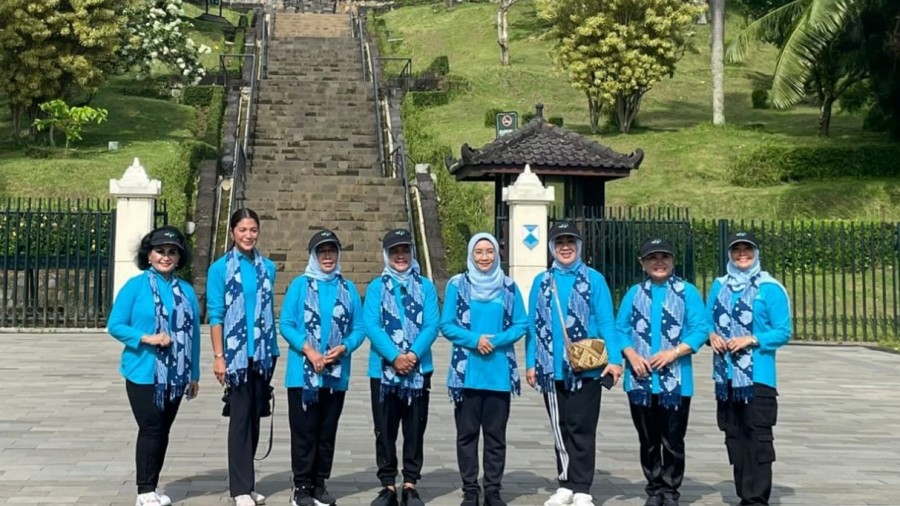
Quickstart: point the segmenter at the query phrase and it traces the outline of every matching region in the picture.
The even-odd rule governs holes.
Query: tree
[[[33,122],[38,131],[49,129],[49,142],[51,147],[55,147],[54,130],[62,131],[66,138],[65,149],[68,150],[71,140],[82,140],[81,133],[83,126],[87,123],[93,123],[100,124],[107,119],[108,111],[104,109],[85,106],[77,107],[71,107],[62,100],[57,99],[40,104],[39,109],[47,114],[48,118],[39,118]]]
[[[694,22],[704,8],[683,0],[608,0],[593,2],[573,2],[569,0],[537,0],[538,16],[552,24],[552,32],[557,40],[553,53],[557,65],[566,70],[574,87],[583,91],[587,97],[592,132],[596,132],[602,111],[613,115],[621,132],[627,133],[639,111],[642,97],[653,85],[664,77],[674,74],[676,64],[683,55],[692,35]]]
[[[794,0],[769,12],[747,26],[729,46],[727,56],[728,61],[741,61],[745,59],[752,45],[761,42],[770,42],[781,48],[773,75],[772,96],[774,105],[779,108],[787,108],[799,102],[811,87],[818,100],[820,108],[819,127],[821,133],[828,136],[833,104],[849,87],[866,76],[864,52],[861,46],[860,16],[868,0]]]
[[[38,112],[37,105],[51,99],[69,96],[79,92],[94,92],[104,79],[103,68],[111,62],[121,41],[121,35],[127,19],[120,15],[131,6],[133,0],[3,0],[0,4],[0,76],[0,91],[9,97],[14,129],[18,139],[22,119],[26,113],[35,119]]]
[[[118,65],[120,72],[137,68],[143,76],[149,76],[154,62],[162,63],[184,81],[195,84],[207,73],[200,60],[200,54],[209,53],[211,49],[204,45],[197,46],[186,34],[192,25],[182,17],[184,13],[182,0],[140,0],[124,14],[129,20],[124,42],[118,54]]]
[[[507,11],[519,0],[498,0],[497,24],[498,36],[498,44],[500,48],[501,58],[501,66],[510,66],[508,38],[508,32]]]
[[[711,29],[712,44],[711,59],[711,65],[713,89],[713,124],[718,126],[725,125],[724,96],[724,43],[725,21],[725,0],[710,0],[712,18]]]

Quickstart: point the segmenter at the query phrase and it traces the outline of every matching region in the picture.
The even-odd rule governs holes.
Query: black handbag
[[[268,398],[265,403],[260,406],[260,417],[267,417],[271,416],[274,410],[275,397],[274,394],[274,387],[269,384],[269,393]],[[222,415],[224,417],[230,417],[230,388],[226,387],[224,390],[222,400],[223,404]]]

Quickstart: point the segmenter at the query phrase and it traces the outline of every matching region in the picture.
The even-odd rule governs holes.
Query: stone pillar
[[[131,166],[127,168],[122,178],[118,180],[110,179],[110,195],[116,199],[116,210],[113,279],[114,283],[113,297],[115,297],[126,281],[140,272],[135,262],[135,257],[142,237],[153,229],[155,224],[154,217],[156,199],[161,193],[161,181],[151,180],[136,157]]]
[[[548,207],[555,199],[554,188],[544,186],[527,164],[524,171],[513,184],[503,189],[502,198],[509,207],[509,221],[507,250],[509,255],[509,275],[518,285],[527,303],[533,279],[537,274],[546,270],[548,263],[547,232],[548,222]]]

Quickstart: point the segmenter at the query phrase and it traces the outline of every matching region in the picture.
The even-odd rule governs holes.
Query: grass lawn
[[[411,56],[415,70],[422,70],[438,55],[449,55],[452,74],[463,76],[473,83],[473,92],[426,111],[434,134],[457,155],[463,142],[477,148],[493,140],[494,129],[482,126],[484,113],[491,106],[528,113],[538,101],[545,104],[544,117],[563,116],[566,127],[626,153],[641,147],[646,155],[643,165],[628,178],[607,184],[608,205],[689,207],[693,216],[702,218],[773,219],[810,218],[900,220],[900,185],[889,179],[859,179],[791,184],[749,189],[732,186],[727,180],[726,169],[730,157],[765,143],[797,144],[879,142],[882,136],[861,132],[861,117],[837,113],[833,119],[831,138],[820,138],[816,131],[818,112],[814,106],[799,106],[787,111],[751,109],[750,95],[755,85],[767,82],[774,64],[776,49],[763,45],[746,64],[726,67],[726,128],[712,127],[711,92],[707,27],[697,26],[696,53],[688,53],[678,65],[674,78],[659,82],[643,99],[637,127],[629,136],[611,132],[591,136],[585,96],[570,86],[566,75],[556,70],[548,53],[553,42],[542,39],[532,0],[523,0],[509,11],[511,67],[500,67],[495,25],[496,4],[463,4],[450,9],[440,6],[400,8],[384,15],[391,39],[391,56]],[[736,18],[728,26],[729,35],[736,33]]]

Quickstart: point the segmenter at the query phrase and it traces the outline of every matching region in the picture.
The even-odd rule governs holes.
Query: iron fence
[[[798,339],[840,342],[873,342],[900,337],[900,222],[853,223],[834,221],[748,221],[691,219],[686,210],[652,209],[583,208],[576,212],[550,212],[549,225],[564,218],[576,222],[583,235],[583,257],[584,261],[605,275],[616,304],[631,285],[641,280],[644,275],[637,260],[640,243],[652,236],[664,236],[673,242],[676,250],[676,273],[695,284],[705,295],[716,278],[723,274],[727,260],[727,236],[736,230],[752,231],[760,242],[762,267],[784,284],[788,292],[793,312],[794,337]],[[495,228],[503,250],[509,235],[505,205],[497,209]]]
[[[70,200],[8,199],[0,210],[0,312],[0,327],[61,327],[65,328],[104,327],[112,300],[112,256],[114,249],[115,210],[110,201],[90,200]],[[161,203],[156,212],[157,224],[165,224],[167,220],[165,204]]]

